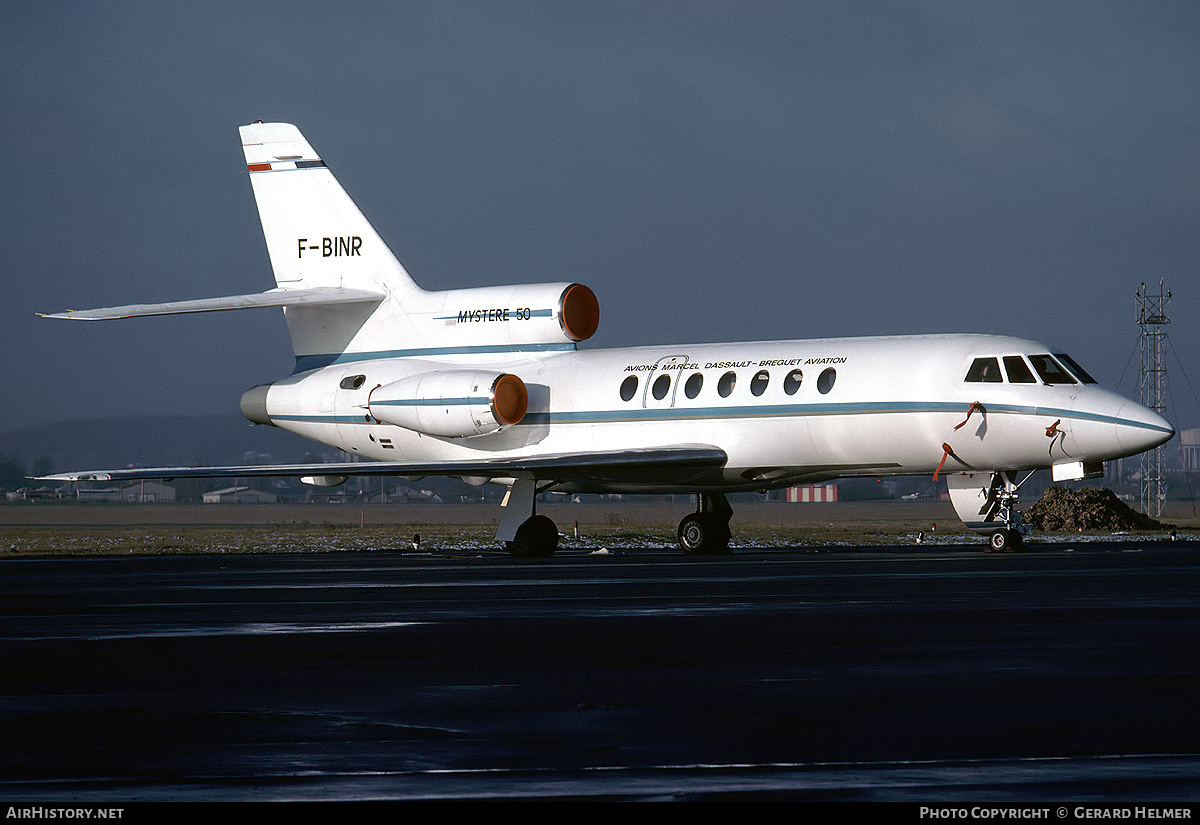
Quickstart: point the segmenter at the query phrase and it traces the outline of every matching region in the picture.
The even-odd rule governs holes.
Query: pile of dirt
[[[1084,488],[1076,491],[1053,485],[1046,490],[1041,499],[1025,512],[1025,520],[1036,529],[1046,531],[1076,530],[1119,531],[1164,529],[1168,526],[1135,511],[1122,501],[1109,489]]]

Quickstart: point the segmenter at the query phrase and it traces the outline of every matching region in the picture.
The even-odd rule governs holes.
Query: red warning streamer
[[[1051,439],[1048,454],[1053,455],[1054,446],[1059,437],[1065,437],[1064,431],[1058,429],[1061,419],[1058,419],[1050,426],[1045,429],[1046,436]]]
[[[968,411],[967,416],[961,423],[954,427],[956,431],[964,426],[969,420],[972,414],[976,411],[978,411],[982,414],[987,413],[981,402],[975,401],[971,405]]]
[[[944,442],[942,445],[943,451],[943,455],[941,460],[937,466],[933,475],[933,481],[937,482],[940,473],[948,457],[954,455],[952,447]]]

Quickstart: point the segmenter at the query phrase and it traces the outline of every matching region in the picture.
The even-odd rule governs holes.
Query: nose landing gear
[[[989,537],[989,552],[1016,552],[1022,550],[1024,546],[1022,533],[1015,529],[1001,529],[993,532]]]
[[[1015,482],[1011,473],[999,471],[987,472],[972,471],[947,475],[946,480],[952,502],[960,518],[973,531],[988,534],[988,552],[1014,552],[1024,548],[1024,537],[1032,531],[1023,521],[1023,513],[1017,509],[1019,502],[1018,490],[1022,482]]]

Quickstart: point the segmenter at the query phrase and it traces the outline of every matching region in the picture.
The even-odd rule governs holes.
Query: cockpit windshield
[[[1022,357],[1018,355],[1012,356],[1004,356],[1003,361],[1010,383],[1034,383],[1038,382]]]
[[[1047,385],[1071,385],[1079,383],[1092,384],[1098,383],[1072,359],[1067,354],[1037,354],[1033,355],[1010,355],[999,357],[986,356],[974,358],[963,381],[971,383],[1003,383],[1005,373],[1010,384],[1034,384],[1039,381],[1029,369],[1030,363],[1043,383]],[[1004,366],[1004,374],[1000,369],[1001,360]]]
[[[1037,355],[1029,355],[1028,357],[1034,368],[1045,383],[1050,385],[1059,384],[1073,384],[1077,383],[1073,376],[1048,354],[1039,354]]]
[[[998,383],[1003,381],[1000,371],[997,357],[981,357],[974,360],[964,381],[975,383],[985,382],[990,383]]]
[[[1068,355],[1064,353],[1056,353],[1055,357],[1084,384],[1094,384],[1098,382],[1084,370]]]

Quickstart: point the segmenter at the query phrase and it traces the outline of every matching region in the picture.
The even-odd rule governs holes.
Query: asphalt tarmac
[[[855,800],[921,802],[1197,802],[1200,787],[1200,547],[1130,542],[1039,546],[1027,553],[992,555],[971,547],[740,551],[722,558],[690,559],[669,551],[565,552],[548,561],[517,561],[498,552],[143,555],[0,560],[0,798],[5,805],[118,804],[160,801],[496,799]]]

